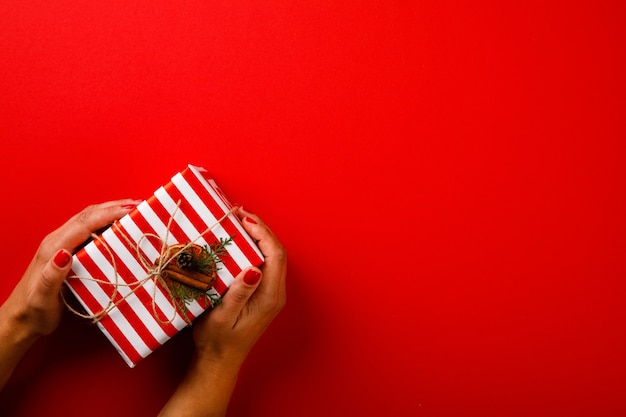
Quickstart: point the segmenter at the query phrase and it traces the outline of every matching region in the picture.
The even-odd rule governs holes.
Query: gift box
[[[85,317],[92,318],[131,368],[163,344],[205,311],[216,305],[240,271],[251,266],[260,266],[264,259],[257,246],[243,228],[230,203],[218,186],[203,168],[190,165],[171,178],[170,182],[156,190],[154,194],[74,254],[71,272],[66,282],[86,312]],[[190,285],[185,279],[193,281]]]

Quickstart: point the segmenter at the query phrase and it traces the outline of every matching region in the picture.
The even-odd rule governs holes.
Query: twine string
[[[152,233],[145,233],[140,236],[136,244],[122,231],[116,220],[112,225],[125,242],[135,251],[135,255],[147,273],[145,277],[132,283],[121,283],[115,257],[111,248],[107,242],[103,240],[101,236],[92,233],[92,238],[100,242],[107,252],[110,258],[114,273],[113,281],[74,275],[68,276],[68,279],[79,279],[113,287],[113,292],[106,307],[94,314],[85,314],[72,307],[61,293],[64,304],[71,312],[80,317],[92,320],[94,324],[98,322],[134,294],[148,282],[153,281],[151,308],[153,316],[163,325],[169,325],[175,320],[178,312],[175,304],[173,303],[174,308],[173,315],[169,318],[162,320],[157,309],[156,298],[158,284],[165,289],[169,298],[173,300],[173,295],[162,275],[167,266],[181,253],[187,250],[206,234],[216,227],[237,210],[237,206],[232,208],[213,224],[208,227],[195,238],[184,245],[173,250],[167,243],[170,237],[172,223],[176,214],[180,208],[181,200],[178,200],[174,209],[168,220],[164,238]],[[161,242],[160,254],[156,262],[152,262],[141,252],[141,245],[144,239],[153,238]],[[120,287],[127,287],[131,290],[115,302]],[[191,323],[187,317],[182,317],[186,322]]]

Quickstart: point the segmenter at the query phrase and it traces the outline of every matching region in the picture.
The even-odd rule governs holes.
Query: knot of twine
[[[136,244],[128,238],[118,225],[118,220],[110,227],[114,227],[129,246],[134,249],[136,257],[147,272],[146,277],[131,283],[120,283],[118,270],[113,252],[107,242],[103,240],[101,236],[92,233],[90,237],[100,242],[109,254],[114,273],[114,281],[104,280],[91,277],[83,277],[75,275],[68,276],[68,279],[81,279],[113,287],[113,292],[106,307],[94,314],[85,314],[72,307],[66,300],[61,291],[62,299],[68,310],[80,317],[91,320],[96,323],[106,316],[128,298],[141,288],[149,281],[154,281],[151,304],[153,316],[163,325],[169,325],[175,320],[179,310],[173,302],[174,310],[172,317],[166,320],[161,319],[157,310],[156,295],[158,283],[167,291],[169,298],[173,300],[173,295],[162,275],[170,262],[193,245],[198,240],[217,226],[224,220],[236,211],[238,207],[234,207],[201,233],[197,237],[181,247],[173,248],[167,245],[173,220],[180,207],[181,201],[179,199],[168,221],[164,238],[152,233],[145,233],[141,235]],[[152,262],[144,256],[140,248],[142,241],[149,238],[154,238],[161,242],[160,255],[156,262]],[[115,302],[120,287],[127,287],[131,290]],[[182,315],[186,323],[192,324],[186,315]]]

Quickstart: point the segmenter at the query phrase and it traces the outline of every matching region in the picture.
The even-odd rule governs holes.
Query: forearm
[[[231,363],[205,358],[195,354],[191,362],[186,375],[179,385],[176,390],[159,415],[159,417],[221,417],[225,416],[237,379],[240,363]]]
[[[8,306],[4,305],[0,309],[0,390],[4,387],[18,363],[36,339],[20,322],[19,318],[9,312]]]

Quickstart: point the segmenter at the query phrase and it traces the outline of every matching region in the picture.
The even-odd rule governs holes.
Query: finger
[[[263,269],[264,280],[260,289],[263,293],[276,294],[281,297],[283,303],[285,296],[285,282],[286,276],[287,256],[285,248],[268,226],[257,216],[247,211],[240,208],[239,213],[242,217],[242,223],[244,228],[253,239],[257,241],[258,246],[265,258]]]
[[[62,249],[56,253],[54,257],[47,262],[42,271],[36,290],[42,297],[51,299],[58,296],[61,286],[67,275],[71,267],[72,259],[71,253],[66,250]]]
[[[127,214],[141,202],[141,200],[123,199],[89,206],[74,216],[58,229],[48,236],[46,240],[54,242],[53,251],[60,248],[73,249],[85,241],[90,238],[91,234]]]
[[[247,211],[243,207],[239,207],[238,213],[242,221],[244,228],[257,243],[265,257],[270,256],[283,250],[282,245],[272,231],[262,220],[259,216]]]
[[[250,298],[254,293],[260,283],[262,274],[259,269],[253,267],[244,270],[239,273],[222,299],[222,303],[212,312],[213,319],[221,320],[234,326],[239,318],[242,311]]]

